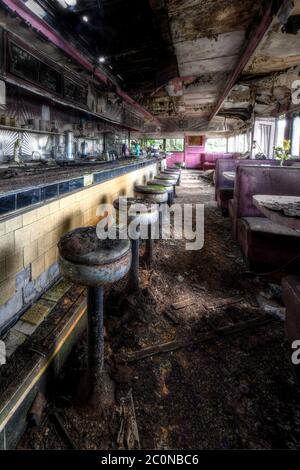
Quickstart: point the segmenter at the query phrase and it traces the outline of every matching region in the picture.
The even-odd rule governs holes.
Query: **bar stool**
[[[154,179],[147,182],[147,185],[163,186],[166,188],[168,195],[168,205],[171,207],[174,201],[174,183],[168,182],[164,180],[158,180]]]
[[[112,203],[117,212],[117,218],[119,223],[122,222],[122,218],[126,217],[126,225],[128,226],[134,221],[134,228],[136,231],[133,238],[130,228],[128,234],[131,241],[132,251],[132,263],[129,278],[129,290],[134,292],[139,290],[139,249],[141,233],[141,228],[146,226],[147,228],[158,220],[158,209],[152,202],[144,199],[131,197],[120,197]],[[145,257],[147,263],[151,264],[153,255],[153,241],[151,237],[149,237],[149,229],[148,231],[148,237],[146,245],[146,250]]]
[[[76,284],[88,286],[87,306],[88,328],[88,364],[85,383],[81,390],[86,396],[86,403],[92,414],[104,413],[114,402],[114,387],[104,367],[104,338],[103,315],[103,296],[104,286],[111,284],[123,278],[129,271],[132,259],[131,248],[129,240],[100,240],[97,236],[96,227],[82,227],[74,230],[64,235],[58,244],[59,254],[59,265],[60,273],[67,279]]]
[[[178,175],[178,180],[177,185],[180,186],[181,180],[181,169],[166,169],[161,173],[166,174],[168,174],[176,176]]]
[[[177,183],[178,187],[180,185],[181,175],[181,171],[177,172],[176,170],[169,170],[167,169],[163,171],[162,174],[169,175],[171,175],[173,177],[177,177]]]
[[[172,180],[176,182],[174,183],[177,183],[178,177],[174,175],[159,173],[161,174],[156,175],[155,178],[155,179],[166,180]]]
[[[155,203],[159,205],[159,235],[161,235],[162,226],[163,212],[164,205],[168,200],[168,193],[165,186],[161,185],[137,185],[134,189],[135,196],[149,201]],[[150,237],[152,239],[151,235]]]
[[[162,173],[168,173],[178,175],[180,175],[181,171],[182,170],[172,169],[168,169],[168,168],[164,170],[163,169]]]
[[[173,183],[174,196],[176,196],[176,189],[177,181],[177,177],[171,176],[173,175],[169,175],[161,174],[161,173],[155,176],[155,178],[156,180],[170,182],[168,183]]]
[[[168,176],[175,179],[176,177],[176,185],[179,186],[180,184],[180,174],[176,173],[163,171],[161,174],[164,175]]]

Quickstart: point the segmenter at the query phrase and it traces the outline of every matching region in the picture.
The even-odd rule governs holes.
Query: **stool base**
[[[88,325],[87,339],[88,343],[88,365],[87,370],[84,374],[79,385],[77,393],[77,401],[80,406],[84,408],[86,413],[99,416],[108,413],[110,408],[115,404],[114,391],[114,385],[109,376],[104,366],[104,337],[103,314],[103,301],[104,289],[101,287],[88,287],[87,309]]]
[[[138,291],[140,286],[139,283],[139,245],[140,247],[139,239],[135,240],[131,240],[132,252],[132,262],[131,267],[129,273],[129,277],[128,288],[129,292],[134,292]]]
[[[111,414],[111,410],[115,405],[115,384],[111,379],[105,367],[102,372],[98,376],[95,382],[91,381],[91,377],[89,371],[85,371],[82,376],[76,389],[75,396],[75,403],[79,411],[82,411],[83,413],[94,417],[99,416],[99,417]]]

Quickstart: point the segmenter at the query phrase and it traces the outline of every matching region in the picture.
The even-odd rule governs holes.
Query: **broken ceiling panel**
[[[293,18],[297,18],[297,23],[299,27],[294,30],[294,34],[284,32],[286,27],[281,24],[277,18],[274,19],[273,23],[245,70],[245,74],[259,74],[283,70],[300,64],[300,15],[299,17],[300,7],[300,0],[294,0],[294,7],[289,18],[290,22]]]
[[[275,16],[270,29],[271,9],[267,10],[268,22],[259,38],[267,31],[243,73],[239,75],[250,55],[246,55],[242,68],[237,68],[246,47],[256,35],[264,12],[272,0],[100,0],[77,0],[75,7],[62,9],[55,0],[37,0],[46,12],[45,20],[65,38],[99,66],[99,57],[106,59],[100,66],[112,79],[112,83],[124,90],[159,119],[162,127],[181,130],[191,126],[191,131],[208,128],[208,118],[213,115],[232,86],[232,90],[220,110],[223,123],[224,116],[230,116],[232,127],[235,118],[238,126],[244,126],[253,110],[258,113],[274,113],[288,104],[292,81],[300,76],[295,67],[300,64],[300,35],[298,28],[300,9],[300,0],[295,0],[295,9],[283,12],[284,20],[281,25]],[[79,67],[65,55],[63,59],[54,47],[45,42],[43,51],[51,57],[61,61],[65,67],[75,69]],[[32,35],[32,29],[25,30],[22,26],[24,40]],[[230,75],[237,69],[239,73],[229,82]],[[96,79],[87,74],[96,87]],[[273,7],[278,9],[278,2],[274,1]],[[82,21],[82,15],[86,15],[87,21]],[[81,68],[80,74],[87,75]]]
[[[201,37],[214,38],[220,34],[240,30],[246,30],[251,23],[255,15],[259,12],[261,5],[261,1],[255,0],[192,0],[166,0],[171,21],[171,29],[174,43],[182,41],[194,40]]]
[[[234,69],[246,40],[247,30],[261,9],[261,2],[255,1],[201,0],[164,0],[167,6],[170,22],[170,27],[180,76],[183,80],[194,78],[192,83],[185,84],[180,101],[166,109],[166,102],[163,107],[155,106],[155,113],[162,121],[166,114],[175,116],[180,113],[187,120],[197,115],[207,119],[222,90],[228,74]],[[248,104],[245,99],[240,107],[248,108]]]

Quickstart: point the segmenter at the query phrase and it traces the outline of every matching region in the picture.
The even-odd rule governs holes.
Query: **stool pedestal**
[[[175,172],[171,170],[165,170],[161,173],[164,175],[172,177],[177,178],[177,181],[176,186],[180,186],[181,180],[181,173],[179,172]]]
[[[103,290],[105,285],[111,284],[123,278],[129,271],[131,264],[131,255],[130,244],[128,240],[98,240],[95,227],[86,227],[74,230],[63,236],[58,244],[59,252],[59,266],[61,274],[74,283],[87,286],[88,290],[87,303],[88,333],[88,357],[87,372],[79,392],[85,399],[84,403],[92,414],[103,414],[107,408],[114,403],[114,387],[104,367],[104,332],[103,321],[104,313]]]
[[[119,221],[121,214],[126,215],[127,225],[134,221],[137,233],[141,233],[141,228],[148,226],[148,239],[146,243],[146,258],[148,261],[152,259],[153,251],[153,241],[149,235],[151,232],[151,225],[157,221],[158,217],[158,213],[157,208],[153,207],[153,203],[141,198],[127,197],[121,197],[113,202],[113,206],[117,211]],[[132,263],[129,275],[129,291],[139,291],[139,258],[140,236],[133,238],[129,236],[131,238],[132,254]]]
[[[169,183],[173,183],[174,197],[176,196],[176,189],[177,181],[178,181],[177,177],[171,176],[173,175],[164,174],[160,174],[156,176],[155,175],[155,179],[159,181],[164,181]]]
[[[155,179],[148,181],[147,185],[154,186],[164,186],[168,194],[168,205],[171,207],[173,205],[174,201],[174,186],[175,186],[173,182],[170,182],[166,180],[157,180]]]
[[[88,369],[90,386],[92,390],[95,390],[100,378],[103,373],[104,365],[104,330],[103,319],[104,315],[103,302],[103,287],[88,287],[87,305],[88,323]]]
[[[161,209],[163,204],[167,203],[168,199],[168,193],[166,189],[163,185],[139,185],[135,187],[134,191],[137,197],[141,198],[150,202],[158,204],[160,208],[159,213],[159,236],[161,236],[162,224],[162,213]]]

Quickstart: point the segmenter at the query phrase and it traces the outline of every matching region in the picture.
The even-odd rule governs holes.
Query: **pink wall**
[[[205,152],[205,140],[203,137],[203,145],[201,146],[189,146],[188,143],[188,137],[186,137],[185,140],[185,158],[186,168],[195,169],[201,169],[201,154]]]
[[[184,161],[184,152],[180,152],[176,151],[177,152],[173,152],[167,159],[167,166],[170,167],[174,167],[175,165],[175,163],[183,163]]]
[[[188,137],[185,137],[185,152],[174,152],[168,157],[167,162],[168,167],[173,167],[176,163],[180,163],[185,162],[186,168],[195,169],[201,169],[201,154],[205,153],[205,138],[203,137],[203,146],[188,146]]]

